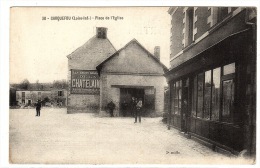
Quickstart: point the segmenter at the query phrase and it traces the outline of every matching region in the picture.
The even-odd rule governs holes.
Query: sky
[[[147,50],[153,53],[155,46],[160,46],[161,53],[161,62],[169,68],[170,46],[170,16],[167,12],[169,8],[165,7],[98,7],[100,8],[82,7],[75,8],[69,7],[14,7],[11,9],[10,24],[10,83],[20,83],[23,79],[27,79],[32,83],[37,81],[42,82],[52,82],[55,80],[67,79],[68,64],[66,56],[70,54],[96,34],[96,27],[108,27],[108,38],[117,50],[122,47],[135,37]],[[56,16],[69,16],[71,20],[50,20]],[[91,20],[73,20],[73,17],[91,17]],[[123,18],[115,20],[111,16]],[[42,21],[43,17],[50,18]]]

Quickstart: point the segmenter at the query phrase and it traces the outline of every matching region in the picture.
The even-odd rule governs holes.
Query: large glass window
[[[234,83],[232,79],[231,80],[227,80],[223,81],[223,90],[222,107],[222,120],[228,122],[232,121],[231,120],[231,112],[233,111],[234,97]]]
[[[213,75],[212,92],[212,109],[211,120],[216,121],[220,120],[219,119],[220,97],[220,78],[221,68],[217,68],[213,70]]]
[[[171,94],[170,92],[171,96],[170,94],[171,98],[171,114],[174,114],[174,110],[175,106],[174,107],[175,102],[174,104],[175,99],[174,95],[175,97],[175,83],[173,84],[171,84]]]
[[[207,119],[208,120],[210,119],[210,115],[211,101],[211,70],[206,72],[205,73],[205,77],[204,92],[204,113],[203,118]]]
[[[176,86],[174,90],[174,114],[178,114],[179,107],[178,106],[178,94],[179,82],[176,82],[176,85],[174,86]]]
[[[203,114],[203,91],[204,77],[204,73],[202,73],[198,75],[198,90],[197,94],[198,92],[198,97],[197,102],[198,100],[197,105],[197,116],[198,118],[202,118]]]
[[[181,85],[182,87],[182,81],[179,81],[178,95],[179,95],[178,99],[179,103],[179,109],[177,114],[180,114],[181,110],[182,96],[182,90]]]
[[[207,71],[194,76],[193,80],[192,93],[192,98],[191,96],[192,102],[191,113],[192,117],[202,118],[208,120],[228,122],[232,122],[232,117],[234,109],[235,79],[235,63],[227,65],[210,70]]]
[[[181,111],[181,101],[182,91],[181,87],[182,85],[181,81],[176,81],[178,82],[174,82],[172,85],[172,89],[171,96],[172,98],[171,111],[172,109],[171,113],[173,114],[177,114],[179,115]]]

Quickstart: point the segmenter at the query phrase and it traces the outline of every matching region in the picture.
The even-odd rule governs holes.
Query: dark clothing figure
[[[131,116],[135,116],[136,110],[136,106],[137,102],[135,98],[133,97],[132,96],[131,105]]]
[[[39,100],[36,104],[36,116],[40,116],[41,104],[41,102]]]
[[[111,100],[110,104],[109,102],[107,106],[109,110],[109,112],[111,117],[114,117],[113,110],[115,109],[115,105]]]
[[[139,100],[136,105],[135,119],[135,124],[137,121],[137,117],[139,117],[139,123],[141,123],[141,112],[143,104],[142,105],[142,100]]]
[[[125,101],[122,103],[122,109],[123,115],[125,118],[126,114],[127,110],[126,112],[128,105]]]
[[[182,130],[183,132],[187,132],[187,115],[186,114],[188,109],[188,105],[186,100],[183,101],[182,112]]]

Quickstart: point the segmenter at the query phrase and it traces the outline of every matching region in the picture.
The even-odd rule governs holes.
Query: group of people
[[[133,123],[137,123],[137,118],[139,118],[139,123],[141,123],[141,113],[143,105],[142,98],[136,99],[138,98],[132,97],[130,104],[131,116],[134,116],[135,118],[135,122]],[[112,100],[108,103],[107,107],[109,110],[110,116],[113,117],[114,117],[114,116],[113,112],[116,106],[115,105]],[[126,114],[126,110],[128,105],[125,100],[122,104],[123,116],[127,115]]]

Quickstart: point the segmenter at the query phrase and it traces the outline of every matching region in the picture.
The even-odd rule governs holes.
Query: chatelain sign
[[[71,70],[71,94],[100,94],[100,80],[98,74],[98,72],[94,70]]]

